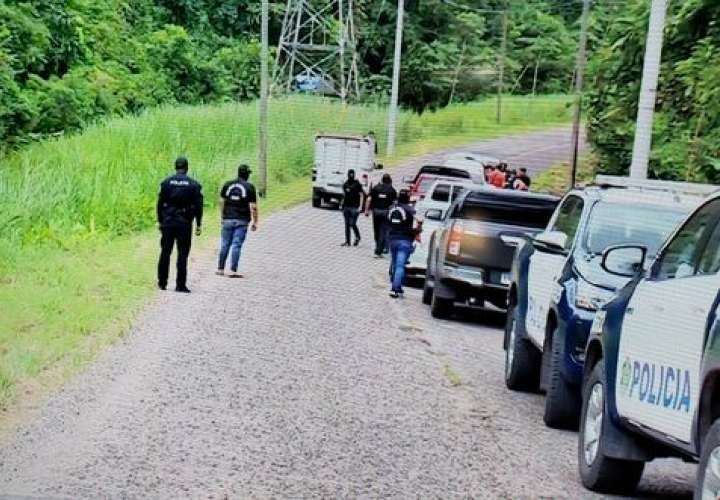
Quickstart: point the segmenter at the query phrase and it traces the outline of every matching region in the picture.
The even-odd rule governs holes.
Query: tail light
[[[463,225],[461,221],[455,221],[451,226],[449,238],[448,243],[448,252],[450,255],[457,256],[460,254],[460,247],[462,239],[464,234],[464,230]]]

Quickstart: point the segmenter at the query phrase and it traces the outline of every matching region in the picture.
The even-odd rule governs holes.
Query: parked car
[[[371,174],[376,169],[381,169],[383,165],[376,165],[374,140],[368,137],[336,135],[321,135],[316,136],[314,144],[314,164],[312,174],[313,187],[312,198],[313,207],[319,208],[323,202],[341,202],[343,198],[343,191],[342,187],[347,178],[347,171],[354,168],[356,176],[367,192],[370,187]]]
[[[406,276],[424,277],[426,271],[429,242],[434,232],[440,225],[442,220],[453,202],[464,190],[478,186],[467,182],[463,182],[456,179],[448,178],[433,181],[433,185],[428,189],[425,197],[415,205],[417,215],[424,219],[422,232],[420,236],[420,240],[415,247],[415,251],[411,255],[406,266]]]
[[[554,196],[479,187],[463,193],[454,203],[432,236],[429,246],[426,280],[423,295],[423,303],[430,304],[433,317],[446,318],[452,314],[456,302],[463,302],[482,307],[486,301],[505,310],[510,280],[510,272],[514,249],[513,245],[506,245],[501,239],[501,235],[519,232],[534,234],[546,226],[559,200]],[[428,213],[424,219],[434,219]]]
[[[521,246],[514,259],[505,342],[506,354],[505,380],[508,388],[515,390],[542,390],[546,392],[544,420],[549,427],[577,429],[580,414],[583,355],[595,311],[614,296],[617,290],[626,284],[627,280],[604,271],[600,264],[602,251],[608,246],[633,243],[645,245],[651,257],[655,255],[661,244],[691,210],[703,200],[698,194],[707,195],[707,186],[695,187],[693,193],[681,193],[675,183],[630,182],[626,178],[599,176],[595,186],[570,191],[564,198],[545,231],[536,235],[529,244]]]
[[[646,462],[661,457],[679,457],[687,461],[699,461],[695,498],[720,498],[720,326],[718,312],[720,300],[720,196],[714,195],[693,213],[664,245],[647,272],[645,262],[652,252],[643,245],[610,246],[602,255],[602,266],[606,272],[631,280],[612,301],[596,313],[584,355],[585,361],[582,390],[583,399],[578,447],[579,474],[585,486],[595,491],[627,493],[632,492],[640,479]]]
[[[454,167],[431,165],[424,165],[419,170],[415,176],[405,176],[402,181],[409,186],[412,201],[416,202],[422,199],[427,191],[437,179],[443,179],[449,180],[454,179],[481,185],[485,185],[485,179],[483,169],[479,166],[468,167],[467,165],[456,168]]]
[[[500,164],[500,160],[494,157],[486,155],[467,152],[460,152],[448,156],[444,162],[444,166],[456,168],[466,168],[480,172],[483,172],[483,179],[485,166],[496,166]]]

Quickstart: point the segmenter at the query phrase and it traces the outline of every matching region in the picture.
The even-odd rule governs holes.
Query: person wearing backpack
[[[258,218],[257,199],[255,187],[248,181],[251,170],[247,165],[243,164],[238,167],[238,174],[236,179],[227,182],[220,191],[222,220],[221,243],[219,253],[217,275],[224,275],[225,267],[229,252],[232,248],[231,265],[231,272],[228,277],[241,279],[242,275],[238,273],[238,269],[242,246],[247,236],[248,228],[253,231],[257,231]]]
[[[410,204],[410,192],[404,189],[399,192],[397,202],[389,209],[388,218],[390,227],[389,234],[391,258],[390,270],[391,290],[389,295],[393,298],[401,298],[404,292],[402,287],[405,274],[405,268],[408,260],[414,249],[414,241],[421,232],[422,224],[421,220],[415,226],[415,210]]]

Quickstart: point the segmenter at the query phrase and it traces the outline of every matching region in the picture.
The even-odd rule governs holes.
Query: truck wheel
[[[452,315],[454,308],[454,302],[452,299],[440,298],[437,294],[433,294],[431,301],[431,314],[434,318],[441,319],[449,319]]]
[[[607,416],[606,411],[606,403],[607,395],[604,376],[603,361],[599,360],[583,386],[583,397],[578,444],[578,463],[579,471],[583,485],[591,490],[603,493],[615,493],[620,494],[633,492],[641,478],[645,464],[644,462],[612,458],[605,455],[605,444],[603,430]]]
[[[422,303],[426,305],[431,305],[433,297],[434,288],[431,284],[432,282],[430,278],[426,278],[423,289]]]
[[[313,196],[312,201],[312,206],[315,208],[320,208],[322,204],[322,199],[319,197]]]
[[[706,498],[718,498],[720,494],[720,418],[713,423],[708,431],[704,439],[702,447],[700,460],[697,471],[697,482],[694,494],[694,500],[700,500]]]
[[[506,332],[507,342],[505,361],[505,381],[507,388],[516,391],[535,392],[539,389],[541,357],[539,352],[529,341],[518,334],[517,327],[517,306],[511,306],[507,314]]]
[[[548,427],[560,429],[577,430],[579,423],[579,416],[582,404],[579,392],[576,388],[566,382],[561,373],[562,368],[565,358],[564,342],[559,338],[557,326],[552,334],[549,349],[543,355],[549,357],[547,383],[544,417],[544,422]]]

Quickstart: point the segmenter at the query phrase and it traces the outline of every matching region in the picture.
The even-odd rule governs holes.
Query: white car
[[[467,152],[461,152],[459,153],[455,153],[446,158],[443,166],[466,170],[470,172],[473,177],[480,177],[484,182],[484,170],[486,166],[496,166],[500,164],[500,159],[491,156],[478,154]]]
[[[423,222],[423,230],[420,236],[420,242],[416,244],[415,250],[410,257],[406,266],[406,274],[410,276],[424,276],[426,270],[429,242],[433,233],[442,223],[442,219],[453,202],[462,191],[468,188],[478,188],[477,184],[471,182],[453,181],[446,179],[442,179],[434,182],[427,192],[426,196],[417,203],[415,207],[417,215]]]

